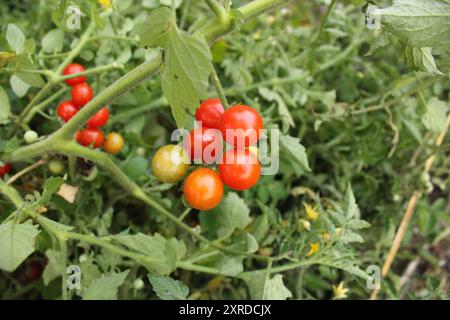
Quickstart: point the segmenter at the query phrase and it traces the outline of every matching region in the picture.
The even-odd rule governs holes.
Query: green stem
[[[59,90],[42,102],[32,107],[29,112],[25,117],[23,120],[23,124],[27,124],[32,120],[35,115],[35,114],[40,112],[47,106],[59,98],[68,91],[68,88],[64,87]]]
[[[214,85],[217,93],[225,109],[229,109],[229,105],[223,89],[219,78],[215,69],[213,65],[212,68],[211,78]]]
[[[320,39],[327,22],[331,12],[332,12],[337,2],[337,0],[332,0],[328,7],[325,15],[321,22],[320,26],[315,39],[313,43],[315,44],[314,47]]]
[[[137,86],[138,84],[147,79],[157,71],[162,61],[162,54],[160,53],[153,59],[140,65],[120,78],[97,95],[87,104],[68,122],[61,128],[52,135],[64,138],[71,138],[74,133],[94,114],[102,107],[110,103],[113,99],[118,97],[129,90]]]
[[[85,44],[88,42],[91,35],[94,30],[96,25],[94,19],[93,21],[92,19],[87,28],[82,35],[79,40],[76,46],[74,47],[63,61],[56,70],[55,73],[59,76],[63,71],[66,66],[71,63],[76,56],[78,56]]]
[[[163,96],[147,104],[134,108],[115,114],[113,118],[107,123],[111,126],[117,123],[127,121],[132,117],[136,116],[159,107],[166,106],[168,105],[167,98],[166,100]]]
[[[216,0],[204,0],[207,5],[215,15],[221,22],[223,22],[227,20],[227,13],[220,3]]]
[[[19,127],[21,126],[24,119],[34,106],[37,103],[42,100],[53,87],[54,86],[53,82],[49,81],[41,89],[32,99],[24,109],[18,117],[15,123],[16,125],[14,131]]]
[[[63,76],[60,76],[54,81],[59,82],[64,81],[75,77],[84,76],[101,73],[114,69],[122,69],[125,67],[121,64],[119,64],[115,62],[104,66],[100,66],[86,70],[81,72]]]
[[[76,181],[76,161],[77,157],[73,155],[69,155],[68,158],[68,164],[69,174],[69,178],[72,183]]]
[[[64,69],[80,52],[82,48],[88,40],[90,36],[94,29],[95,25],[94,21],[91,21],[89,25],[83,34],[80,38],[77,44],[73,49],[66,57],[56,70],[53,75],[54,75],[38,93],[30,102],[24,109],[19,116],[16,121],[16,125],[14,131],[21,126],[24,119],[28,114],[36,103],[38,103],[58,82],[54,80],[57,79]]]
[[[181,216],[177,219],[181,222],[187,217],[190,212],[191,212],[192,208],[188,208],[180,215]]]
[[[61,263],[62,265],[62,298],[63,300],[67,300],[68,296],[67,287],[67,275],[66,271],[67,265],[67,240],[60,236],[58,237],[59,241],[60,249],[62,261]]]
[[[272,86],[289,84],[298,82],[306,78],[307,75],[301,74],[303,75],[299,75],[282,78],[274,78],[262,81],[244,87],[238,88],[240,87],[233,87],[225,90],[225,94],[228,96],[233,96],[247,92],[264,86]]]

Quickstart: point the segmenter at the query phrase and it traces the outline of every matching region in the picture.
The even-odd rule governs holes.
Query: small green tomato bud
[[[140,147],[136,149],[136,153],[141,156],[145,156],[146,152],[144,148],[142,147]]]
[[[86,254],[82,254],[79,258],[79,262],[82,263],[86,261],[87,261],[87,255]]]
[[[38,138],[38,134],[34,131],[32,130],[28,130],[30,131],[25,132],[24,137],[25,142],[29,144],[36,142]]]
[[[60,160],[54,159],[50,161],[49,160],[48,167],[50,171],[50,172],[56,175],[60,175],[61,174],[65,171],[65,167],[62,161]]]
[[[144,283],[142,279],[136,279],[133,284],[133,285],[136,290],[140,290],[144,287]]]

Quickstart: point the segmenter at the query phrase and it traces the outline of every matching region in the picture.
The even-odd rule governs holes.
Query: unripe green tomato
[[[50,161],[49,160],[48,167],[50,171],[50,172],[56,175],[60,175],[60,174],[64,173],[65,169],[64,163],[60,160],[56,159],[54,159]]]
[[[141,147],[140,147],[136,149],[136,153],[141,156],[145,156],[146,151],[145,148]]]
[[[24,137],[25,142],[29,144],[36,142],[38,138],[38,134],[34,131],[32,130],[28,130],[30,131],[25,132]]]
[[[189,165],[189,159],[186,153],[182,147],[170,144],[162,147],[157,150],[152,159],[151,164],[152,173],[162,182],[167,183],[175,183],[182,179],[188,169]]]
[[[141,279],[136,279],[133,284],[134,288],[137,290],[141,290],[144,286],[144,281]]]

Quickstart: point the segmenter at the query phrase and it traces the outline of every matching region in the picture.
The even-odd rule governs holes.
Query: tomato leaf
[[[8,43],[12,50],[13,50],[18,54],[22,53],[24,49],[25,41],[25,36],[21,30],[14,24],[8,24],[6,32],[6,39]]]
[[[299,164],[307,171],[312,171],[309,167],[308,161],[306,153],[304,146],[300,144],[300,140],[299,138],[295,138],[287,135],[282,135],[281,133],[280,138],[280,144],[283,150],[293,157],[296,161]]]
[[[426,1],[420,0],[394,0],[392,6],[382,9],[377,10],[377,14],[381,16],[381,21],[389,31],[403,38],[410,40],[413,46],[418,47],[423,47],[446,46],[450,45],[450,25],[449,21],[450,17],[450,3],[445,0],[430,0]]]
[[[4,89],[0,86],[0,124],[5,124],[9,122],[9,118],[11,117],[11,113],[10,106],[9,98],[6,93]]]
[[[101,277],[95,280],[82,292],[82,296],[84,300],[113,300],[117,299],[118,289],[123,283],[129,272],[129,270],[119,273],[112,273],[108,275],[101,275]]]
[[[219,205],[214,211],[213,213],[209,212],[201,212],[200,217],[201,226],[203,230],[213,236],[221,237],[233,232],[236,229],[244,229],[251,221],[249,214],[250,210],[244,201],[234,192],[229,192]]]
[[[182,300],[186,299],[190,291],[188,287],[181,282],[165,276],[160,276],[156,275],[148,274],[148,278],[153,288],[153,290],[158,297],[163,300]]]
[[[270,278],[264,273],[262,273],[253,275],[247,282],[252,300],[285,300],[292,297],[292,293],[286,287],[283,282],[282,275],[278,274]]]
[[[205,40],[197,36],[190,35],[180,30],[172,31],[170,40],[165,48],[164,57],[164,61],[161,72],[161,76],[163,92],[171,107],[173,115],[178,127],[181,128],[185,126],[190,113],[194,113],[199,104],[200,99],[206,98],[209,76],[212,68],[211,63],[212,58],[210,50]]]
[[[176,27],[173,15],[170,9],[166,7],[163,7],[152,11],[146,22],[141,26],[139,31],[140,42],[141,46],[158,46],[165,47],[166,44],[170,37],[171,30]]]
[[[14,271],[29,255],[35,251],[35,243],[36,237],[39,233],[38,226],[34,225],[30,219],[21,225],[12,220],[0,225],[0,269],[9,272]]]
[[[435,97],[432,97],[426,105],[426,110],[425,114],[421,118],[422,122],[428,130],[435,132],[441,132],[445,127],[448,109],[448,104],[442,101]]]

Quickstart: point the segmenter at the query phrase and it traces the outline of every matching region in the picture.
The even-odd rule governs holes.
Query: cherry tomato
[[[63,75],[69,75],[82,72],[86,70],[85,69],[81,64],[76,63],[72,63],[72,64],[67,65],[63,71]],[[79,76],[79,77],[70,78],[65,80],[66,83],[71,86],[76,86],[74,85],[80,84],[86,81],[87,78],[83,76]]]
[[[247,147],[254,144],[259,140],[261,132],[260,132],[264,127],[261,115],[254,109],[245,105],[235,105],[226,110],[222,116],[220,124],[220,129],[227,143],[235,147]]]
[[[31,262],[29,265],[27,270],[26,271],[26,278],[27,282],[30,282],[35,281],[41,278],[43,271],[43,265],[37,262]]]
[[[189,156],[192,161],[196,160],[198,162],[202,161],[207,164],[211,164],[218,160],[221,155],[221,152],[223,147],[222,138],[221,134],[219,130],[201,127],[198,127],[190,131],[190,132],[186,138],[184,146]]]
[[[50,171],[51,172],[56,175],[60,175],[65,172],[65,168],[64,164],[61,160],[57,159],[53,159],[48,162],[48,167]]]
[[[32,130],[29,130],[25,132],[24,137],[25,142],[29,144],[33,143],[37,141],[39,137],[37,133],[38,132],[36,132]]]
[[[73,103],[79,108],[83,107],[86,104],[93,98],[93,91],[91,87],[86,83],[82,83],[74,86],[71,91],[72,99]]]
[[[157,150],[152,159],[151,164],[152,173],[162,182],[167,183],[175,183],[183,178],[189,166],[189,160],[187,154],[182,147],[170,144],[162,147]]]
[[[88,127],[95,128],[103,126],[106,124],[109,118],[109,111],[108,107],[104,107],[102,108],[88,120],[86,124]]]
[[[69,121],[78,111],[79,110],[72,101],[63,101],[63,102],[59,104],[57,108],[57,112],[60,118],[65,122]]]
[[[260,170],[261,172],[260,164],[255,154],[247,149],[243,150],[239,150],[233,149],[234,150],[229,150],[224,154],[218,167],[221,178],[226,185],[235,190],[245,190],[250,188],[256,184],[260,177]]]
[[[219,128],[222,115],[224,112],[224,108],[219,98],[212,98],[206,100],[202,102],[200,106],[196,112],[196,120],[202,122],[202,127],[213,128]]]
[[[0,166],[0,178],[2,178],[5,174],[9,173],[12,169],[12,165],[8,163],[6,163],[2,166]]]
[[[184,183],[184,197],[187,203],[192,207],[199,210],[210,210],[217,206],[221,201],[224,191],[223,182],[217,173],[211,169],[207,168],[200,168],[189,174]]]
[[[124,145],[124,139],[119,133],[113,132],[106,135],[103,147],[106,152],[112,154],[116,154],[121,151]]]
[[[103,134],[99,129],[95,128],[87,128],[80,131],[76,134],[76,139],[81,145],[86,146],[92,146],[95,148],[97,148],[101,146],[103,142]]]

